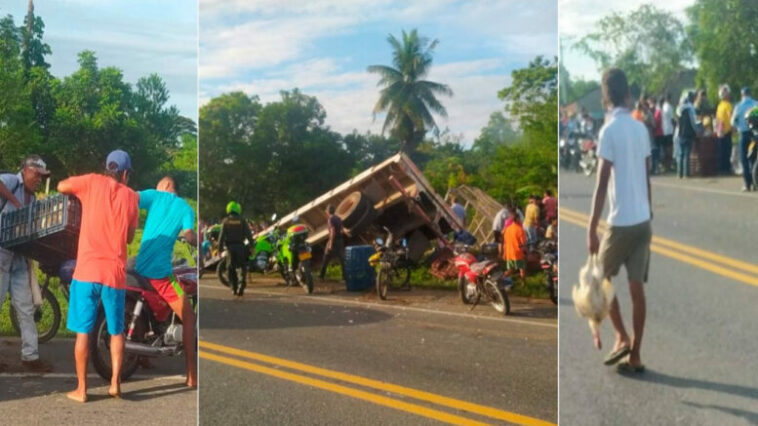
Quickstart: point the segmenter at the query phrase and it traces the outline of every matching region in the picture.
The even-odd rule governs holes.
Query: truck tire
[[[367,210],[373,210],[371,203],[361,192],[355,191],[342,200],[336,209],[336,213],[342,220],[344,227],[349,228],[355,227],[355,226],[366,214]]]

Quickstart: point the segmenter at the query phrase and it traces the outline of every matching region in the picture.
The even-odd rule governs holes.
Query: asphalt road
[[[56,338],[40,346],[40,357],[53,365],[53,372],[41,375],[24,372],[20,365],[19,355],[20,338],[0,338],[0,359],[8,366],[0,375],[0,423],[11,425],[42,424],[113,425],[153,424],[172,425],[195,425],[197,421],[197,392],[185,387],[184,360],[178,358],[154,359],[150,369],[140,368],[131,379],[122,383],[123,399],[112,399],[107,395],[108,383],[98,376],[90,364],[88,373],[89,401],[84,404],[73,402],[66,397],[66,393],[76,387],[73,353],[74,340],[69,338]]]
[[[602,365],[603,357],[614,341],[609,320],[602,324],[603,352],[594,350],[587,322],[576,315],[571,299],[571,289],[586,258],[586,226],[594,179],[562,171],[560,185],[560,350],[560,425],[622,425],[645,424],[728,425],[758,424],[758,308],[758,258],[755,251],[758,238],[758,194],[737,192],[741,184],[737,178],[696,178],[681,180],[670,177],[653,177],[653,250],[650,268],[650,282],[646,285],[647,320],[642,348],[642,359],[647,368],[645,373],[632,377],[619,375],[616,370]],[[614,281],[627,330],[631,332],[631,304],[624,270]]]
[[[244,301],[231,301],[231,293],[210,275],[201,280],[200,424],[285,424],[289,425],[354,424],[469,424],[473,421],[489,424],[513,423],[548,424],[557,422],[557,330],[554,306],[538,302],[508,318],[492,315],[491,307],[480,307],[471,312],[466,307],[448,302],[455,297],[448,292],[415,291],[400,298],[392,293],[390,302],[380,302],[375,295],[345,294],[317,281],[315,295],[306,295],[299,289],[287,289],[269,280],[258,280],[249,288]]]

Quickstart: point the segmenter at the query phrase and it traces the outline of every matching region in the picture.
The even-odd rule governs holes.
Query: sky
[[[250,95],[258,95],[263,103],[280,100],[279,92],[297,87],[305,94],[316,96],[327,111],[326,124],[342,134],[354,131],[380,133],[383,117],[372,118],[372,109],[379,95],[378,76],[365,71],[370,64],[391,65],[391,50],[386,38],[390,33],[399,38],[402,30],[417,29],[422,36],[439,40],[432,68],[426,79],[450,85],[455,95],[451,98],[439,98],[448,111],[448,118],[435,117],[438,126],[463,137],[464,144],[471,144],[487,122],[491,113],[503,109],[504,103],[497,98],[497,92],[509,84],[511,71],[525,67],[537,54],[552,58],[557,56],[557,13],[554,0],[455,1],[451,0],[425,1],[371,0],[355,1],[333,0],[200,0],[200,106],[222,93],[240,90]]]
[[[44,41],[51,47],[52,55],[47,56],[47,62],[51,64],[51,74],[63,78],[78,69],[77,54],[84,50],[95,50],[100,67],[114,66],[122,70],[126,81],[134,85],[139,78],[154,73],[159,74],[165,81],[171,97],[168,104],[178,106],[181,114],[197,121],[197,0],[34,0],[35,14],[43,19],[45,26]],[[26,13],[28,0],[0,0],[0,16],[11,14],[18,25],[22,25]]]
[[[562,47],[561,62],[568,71],[571,77],[582,78],[586,80],[600,80],[600,74],[595,63],[588,57],[571,48],[571,44],[593,30],[595,23],[599,20],[613,12],[630,12],[645,4],[654,3],[655,7],[670,12],[685,24],[688,23],[685,12],[686,8],[694,4],[694,0],[668,0],[664,2],[645,0],[558,0],[560,19],[558,23]]]

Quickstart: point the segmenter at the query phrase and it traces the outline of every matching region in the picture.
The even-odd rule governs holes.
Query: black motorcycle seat
[[[142,276],[132,269],[127,272],[127,285],[140,288],[144,290],[156,292],[155,288],[152,286],[147,278]]]

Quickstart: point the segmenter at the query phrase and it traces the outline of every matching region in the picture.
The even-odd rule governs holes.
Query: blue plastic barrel
[[[348,246],[345,250],[345,273],[346,287],[348,291],[364,291],[374,286],[375,282],[375,269],[369,265],[369,257],[375,253],[374,247],[367,245],[362,245],[360,246]]]

